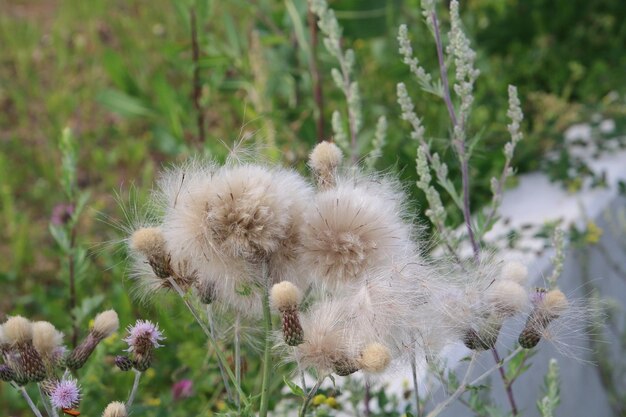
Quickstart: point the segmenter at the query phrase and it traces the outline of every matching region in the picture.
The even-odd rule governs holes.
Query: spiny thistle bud
[[[103,413],[101,417],[127,417],[128,415],[126,408],[124,403],[118,402],[111,402],[106,408]]]
[[[70,369],[75,370],[80,368],[85,364],[89,357],[100,342],[114,333],[119,327],[119,321],[117,313],[113,310],[108,310],[98,314],[94,320],[94,325],[90,332],[87,336],[68,356],[65,361],[66,366]]]
[[[292,346],[300,345],[304,339],[304,335],[298,314],[298,306],[302,299],[302,294],[298,287],[287,281],[283,281],[273,286],[271,292],[271,299],[273,307],[280,311],[282,324],[283,336],[287,345]]]
[[[360,369],[359,365],[357,362],[346,357],[343,357],[333,361],[333,368],[336,374],[340,376],[347,376],[352,374],[356,372]]]
[[[76,380],[70,377],[61,380],[53,387],[50,393],[50,401],[53,407],[61,409],[71,409],[77,406],[80,401],[80,388]]]
[[[545,289],[537,288],[531,298],[535,307],[527,319],[526,324],[519,336],[518,341],[523,348],[529,349],[536,346],[542,338],[542,333],[552,321],[560,317],[563,312],[567,309],[569,304],[564,294],[558,288],[547,292]]]
[[[9,382],[14,380],[16,376],[15,372],[6,364],[2,364],[1,366],[0,364],[0,380],[2,381]]]
[[[359,359],[359,363],[364,372],[379,373],[384,371],[388,366],[391,361],[391,355],[389,349],[385,346],[379,343],[371,343],[364,348]]]
[[[129,347],[127,351],[131,352],[133,357],[133,365],[136,370],[143,372],[147,370],[151,365],[153,357],[153,349],[163,346],[158,343],[165,338],[157,326],[149,321],[139,320],[133,326],[129,326],[128,331],[129,335],[123,340],[128,343]]]
[[[504,280],[510,280],[522,285],[526,283],[528,276],[528,271],[527,267],[523,264],[519,262],[515,261],[511,261],[504,264],[501,271],[501,278]]]
[[[119,355],[115,357],[115,364],[120,370],[125,371],[129,371],[133,366],[133,362],[129,357],[121,355]]]
[[[341,151],[338,146],[331,142],[323,141],[316,146],[309,156],[309,164],[315,173],[317,178],[318,184],[321,189],[325,189],[333,187],[335,184],[336,169],[341,163],[343,156]]]
[[[31,322],[25,318],[20,316],[15,316],[8,319],[3,326],[5,340],[10,346],[4,356],[7,363],[15,373],[14,381],[21,385],[24,385],[29,382],[40,382],[46,377],[46,369],[42,358],[33,345],[33,327]]]
[[[167,251],[164,237],[160,228],[145,228],[139,229],[132,234],[130,244],[131,249],[145,255],[156,276],[162,279],[166,279],[173,275],[171,263],[171,257]]]
[[[199,280],[195,282],[196,293],[201,302],[206,305],[211,304],[215,300],[216,296],[216,291],[215,284],[207,280],[203,280],[201,281]]]
[[[480,351],[481,350],[488,350],[496,346],[495,345],[502,325],[502,319],[496,315],[490,315],[481,325],[478,329],[469,329],[464,333],[463,341],[466,347],[472,350]]]

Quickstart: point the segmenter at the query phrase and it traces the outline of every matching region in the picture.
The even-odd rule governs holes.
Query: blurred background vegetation
[[[140,394],[141,415],[170,416],[207,415],[219,410],[223,393],[214,391],[219,377],[201,334],[178,304],[142,305],[132,300],[123,251],[117,243],[124,237],[119,225],[127,223],[116,195],[127,207],[129,191],[140,208],[161,166],[180,161],[199,152],[222,160],[236,140],[262,145],[267,157],[304,171],[307,153],[319,138],[331,138],[330,115],[334,109],[345,111],[345,100],[328,73],[335,64],[320,42],[316,49],[304,0],[211,1],[207,0],[1,0],[0,5],[0,209],[0,322],[9,314],[23,314],[31,318],[49,320],[70,335],[74,313],[84,334],[93,313],[104,308],[116,308],[124,326],[139,318],[152,318],[163,326],[168,339]],[[525,113],[525,140],[520,144],[514,161],[520,172],[546,168],[553,178],[571,187],[579,173],[572,174],[562,140],[562,131],[573,123],[593,121],[596,114],[615,119],[619,132],[625,128],[626,3],[620,0],[469,0],[461,2],[463,22],[478,54],[477,65],[482,74],[476,86],[476,104],[470,129],[480,139],[472,157],[472,203],[475,209],[490,200],[489,179],[501,171],[504,160],[501,149],[509,139],[506,130],[507,84],[517,84]],[[396,102],[396,82],[406,81],[436,149],[445,156],[454,180],[458,171],[447,137],[447,116],[441,102],[421,91],[397,54],[397,26],[407,23],[415,52],[425,67],[436,73],[436,53],[416,0],[330,0],[344,29],[345,45],[354,49],[364,112],[364,127],[359,138],[359,155],[368,155],[378,116],[385,115],[389,126],[386,145],[376,168],[399,173],[408,183],[416,208],[425,204],[415,186],[415,148]],[[77,276],[77,307],[70,311],[67,250],[54,238],[49,226],[54,210],[70,203],[61,183],[62,166],[61,139],[65,127],[70,127],[78,145],[76,186],[88,203],[70,233],[83,255],[69,258],[82,260]],[[98,357],[81,371],[86,400],[81,407],[84,415],[98,415],[108,401],[125,398],[133,377],[112,370],[112,355],[123,347],[118,336],[98,350]],[[11,415],[26,415],[15,393],[4,383],[0,387],[0,409]],[[186,378],[193,380],[195,396],[176,402],[171,393],[172,384]],[[322,105],[314,93],[317,73],[321,79]],[[544,162],[548,151],[561,156],[551,163]],[[248,371],[253,375],[258,364],[248,363]],[[195,21],[197,43],[191,36]]]

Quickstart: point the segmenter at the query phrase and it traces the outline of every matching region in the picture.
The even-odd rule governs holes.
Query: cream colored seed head
[[[4,323],[3,327],[6,339],[9,344],[28,342],[32,341],[32,323],[27,319],[21,316],[12,316]]]
[[[379,343],[371,343],[362,351],[359,363],[364,372],[377,373],[383,372],[389,364],[391,360],[391,355],[389,349],[385,346]]]
[[[94,322],[94,326],[92,330],[93,333],[98,333],[98,335],[104,338],[109,336],[119,329],[119,321],[117,313],[113,310],[108,310],[98,314],[95,318]]]
[[[149,228],[142,228],[137,230],[131,235],[130,246],[132,250],[139,252],[146,256],[158,256],[163,254],[165,250],[165,240],[162,232],[160,228],[153,227]]]
[[[521,285],[523,285],[526,283],[528,276],[528,271],[527,267],[523,264],[519,262],[515,261],[511,261],[504,264],[501,271],[501,275],[502,279],[516,282]]]
[[[2,325],[0,325],[0,346],[4,345],[9,343],[6,336],[4,329]]]
[[[271,295],[271,300],[273,307],[279,311],[290,308],[296,308],[300,303],[302,299],[302,293],[299,288],[289,281],[283,281],[272,286]]]
[[[558,289],[554,289],[546,293],[542,302],[541,307],[545,312],[551,315],[558,316],[562,314],[567,308],[569,304],[567,299],[565,295]]]
[[[33,344],[35,348],[39,353],[41,355],[45,357],[50,357],[54,352],[54,350],[62,345],[63,334],[56,329],[51,323],[44,321],[33,322],[32,328],[33,334]]]
[[[106,408],[103,413],[102,417],[127,417],[127,412],[124,403],[118,402],[111,402]]]
[[[518,282],[507,280],[496,280],[489,289],[487,297],[489,303],[493,304],[498,311],[499,312],[507,316],[512,316],[522,311],[528,300],[528,296],[524,288]]]
[[[323,141],[314,148],[309,157],[309,163],[312,169],[319,173],[327,172],[332,170],[339,166],[343,158],[342,152],[337,145],[331,142]]]

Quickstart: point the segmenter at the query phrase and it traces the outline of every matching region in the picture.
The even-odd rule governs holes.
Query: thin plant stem
[[[199,63],[200,53],[200,49],[198,40],[197,19],[195,8],[191,6],[190,11],[191,40],[192,46],[193,74],[193,103],[196,113],[196,117],[198,140],[201,145],[206,141],[205,123],[205,118],[201,103],[202,90],[202,86],[200,78],[200,67]]]
[[[224,384],[228,399],[231,401],[233,400],[233,396],[232,392],[224,367],[227,366],[220,361],[218,361],[218,367],[222,379]],[[207,320],[209,325],[209,329],[211,336],[212,340],[217,340],[215,325],[213,318],[212,310],[211,305],[206,305]],[[236,384],[241,387],[240,380],[236,380]],[[237,372],[235,372],[235,376],[237,377]],[[239,404],[239,401],[236,402]]]
[[[457,140],[456,145],[461,164],[461,169],[463,196],[463,214],[466,227],[473,252],[475,261],[478,262],[480,249],[476,240],[471,221],[471,215],[469,195],[469,163],[464,140]],[[443,87],[443,99],[445,103],[454,128],[453,131],[457,128],[463,129],[464,125],[460,127],[451,98],[446,65],[443,54],[443,46],[436,13],[434,11],[431,15],[436,46],[441,80]]]
[[[467,369],[464,376],[462,381],[459,385],[456,391],[445,400],[437,405],[434,410],[429,413],[426,417],[434,417],[438,415],[453,401],[466,390],[467,386],[467,381],[472,371],[478,355],[477,353],[473,353]]]
[[[76,225],[73,223],[69,231],[70,235],[70,245],[68,251],[68,267],[70,299],[70,312],[72,320],[72,335],[71,339],[73,348],[76,348],[78,341],[78,327],[77,318],[75,313],[77,304],[75,264],[74,252],[76,239]]]
[[[369,381],[365,382],[364,404],[364,415],[365,417],[369,417],[371,414],[370,404],[371,400],[371,387]]]
[[[41,413],[36,406],[27,392],[23,386],[16,386],[16,387],[26,401],[33,412],[37,417],[43,417]]]
[[[172,277],[168,277],[168,281],[172,287],[182,299],[185,305],[203,331],[214,349],[219,362],[221,362],[232,384],[234,384],[237,391],[244,406],[249,406],[249,402],[247,397],[240,386],[236,384],[236,378],[229,366],[226,366],[227,362],[215,339],[213,338],[209,329],[203,321],[201,320],[199,315],[194,306],[188,300],[184,292]]]
[[[412,355],[411,365],[413,389],[415,400],[416,413],[416,417],[422,417],[422,409],[420,405],[420,398],[418,382],[417,377],[417,372],[416,359],[415,357],[416,353],[414,348]]]
[[[58,415],[56,411],[51,405],[41,386],[38,382],[37,386],[39,394],[47,413],[50,417],[57,417]]]
[[[306,381],[304,372],[301,368],[300,372],[301,384],[303,390],[306,391]]]
[[[504,370],[501,366],[499,369],[500,376],[503,382],[509,403],[510,403],[512,415],[514,416],[518,415],[518,411],[517,407],[512,388],[513,381],[509,381]],[[491,350],[494,359],[498,364],[500,361],[500,357],[498,351],[494,346]]]
[[[261,400],[260,404],[259,417],[266,417],[267,415],[269,403],[269,392],[271,365],[271,338],[272,326],[269,296],[270,277],[268,272],[267,263],[263,262],[262,265],[263,290],[262,299],[264,334],[264,350],[262,374],[262,379]]]
[[[235,373],[236,381],[237,385],[241,386],[241,379],[242,375],[241,364],[241,357],[240,334],[240,317],[238,313],[235,321],[234,338],[235,360]],[[240,402],[238,398],[236,398],[236,402],[239,413],[241,410],[241,406]]]
[[[131,408],[137,393],[142,372],[135,370],[134,371],[134,378],[133,385],[126,403],[126,408],[129,409]]]
[[[314,100],[316,104],[318,115],[316,122],[317,141],[320,142],[324,140],[324,105],[322,85],[322,79],[317,62],[317,50],[318,28],[316,22],[315,14],[309,8],[307,15],[307,19],[310,32],[310,44],[309,69],[311,73]]]
[[[299,417],[305,417],[306,415],[307,409],[313,397],[321,385],[323,381],[326,378],[319,378],[316,383],[308,393],[304,400],[301,408],[299,413]]]

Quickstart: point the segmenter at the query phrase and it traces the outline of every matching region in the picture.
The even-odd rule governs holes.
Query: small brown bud
[[[121,355],[119,355],[115,357],[115,364],[120,370],[124,371],[128,371],[133,368],[133,362],[129,357]]]
[[[292,346],[297,346],[304,342],[304,333],[299,318],[297,308],[287,308],[281,310],[281,318],[283,334],[284,339],[287,345]]]

